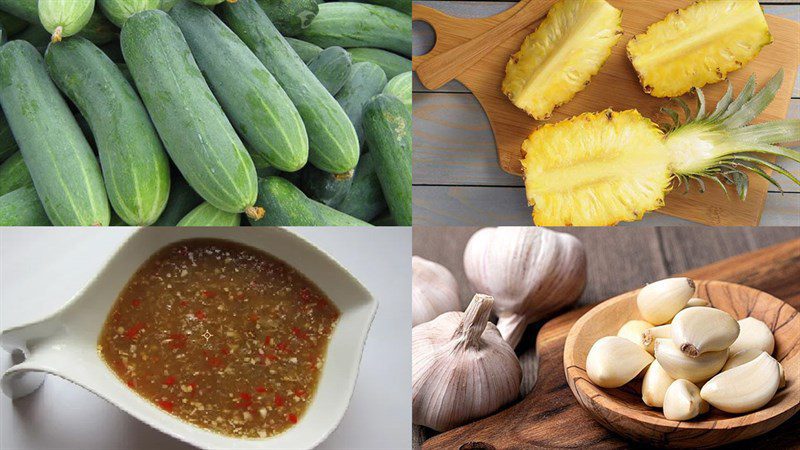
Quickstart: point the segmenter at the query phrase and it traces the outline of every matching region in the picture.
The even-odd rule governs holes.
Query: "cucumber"
[[[17,17],[7,13],[0,11],[0,26],[4,31],[3,35],[6,39],[9,36],[13,36],[21,32],[28,27],[28,23],[25,21]],[[5,40],[1,41],[5,43]]]
[[[0,100],[42,203],[51,222],[55,225],[108,225],[110,217],[108,202],[98,161],[61,95],[47,75],[42,57],[30,43],[23,41],[12,41],[0,47]]]
[[[412,10],[412,0],[359,0],[359,2],[368,3],[388,7],[411,16]]]
[[[233,226],[239,226],[241,221],[241,214],[237,213],[231,213],[220,210],[209,203],[204,202],[191,211],[178,222],[177,226],[222,226],[226,227]]]
[[[0,110],[0,162],[4,161],[17,151],[18,147],[15,140],[8,123],[2,110]]]
[[[40,22],[45,29],[52,34],[51,42],[60,42],[62,38],[72,36],[81,31],[84,26],[88,23],[94,11],[95,4],[94,0],[38,0],[38,11]]]
[[[276,80],[244,43],[209,9],[189,2],[182,2],[175,6],[169,14],[180,27],[198,65],[231,122],[247,143],[249,151],[270,165],[285,171],[297,171],[306,164],[308,157],[308,139],[302,119],[294,105]]]
[[[387,77],[380,67],[370,62],[361,62],[353,65],[349,76],[343,87],[335,97],[350,119],[355,129],[359,139],[359,143],[363,144],[364,139],[363,124],[362,118],[363,114],[363,109],[367,102],[374,96],[382,92],[387,82]]]
[[[42,55],[46,51],[47,47],[50,42],[50,34],[45,29],[38,25],[31,25],[15,37],[15,39],[23,40],[31,43]]]
[[[7,37],[5,29],[2,24],[1,22],[0,24],[0,45],[4,44],[7,40]]]
[[[221,210],[234,213],[246,211],[249,216],[257,217],[261,211],[253,207],[257,194],[257,181],[254,164],[243,144],[217,102],[201,73],[178,26],[162,10],[148,10],[136,14],[128,19],[121,33],[121,43],[124,57],[143,101],[172,160],[190,185],[207,201]]]
[[[372,99],[366,106],[364,112],[364,126],[366,141],[375,160],[376,171],[389,208],[398,225],[405,226],[412,225],[412,137],[411,116],[401,101],[392,95],[380,94]]]
[[[408,110],[409,114],[412,114],[412,72],[408,71],[396,76],[389,81],[384,89],[384,93],[394,96],[401,100]]]
[[[0,196],[0,226],[46,226],[51,224],[44,210],[33,186],[26,186]]]
[[[284,37],[289,37],[297,35],[313,21],[318,12],[318,5],[316,0],[257,0],[259,4],[274,25]]]
[[[334,207],[340,211],[364,221],[370,222],[387,209],[387,205],[382,190],[376,171],[373,156],[371,152],[367,152],[361,156],[360,160],[355,172],[350,190],[340,204]]]
[[[161,0],[161,3],[160,8],[164,11],[168,12],[177,4],[179,0]]]
[[[115,26],[104,17],[99,11],[95,11],[91,16],[83,28],[79,35],[86,38],[98,45],[104,44],[115,38],[118,31]],[[0,0],[0,10],[22,19],[34,25],[42,25],[39,16],[37,4],[37,0]],[[72,0],[61,0],[69,2]]]
[[[325,48],[318,56],[308,63],[309,68],[330,94],[335,96],[343,86],[349,76],[352,64],[351,58],[348,52],[343,48],[336,46]]]
[[[391,214],[392,213],[386,213],[382,214],[378,217],[371,221],[371,224],[378,226],[398,226],[397,222]]]
[[[119,27],[122,27],[127,19],[135,13],[150,9],[158,9],[161,5],[161,0],[97,0],[101,11],[110,21]]]
[[[288,181],[280,177],[268,177],[259,180],[259,194],[257,204],[265,209],[266,213],[262,219],[258,220],[249,219],[252,226],[365,226],[369,224],[308,198],[301,190]]]
[[[190,0],[192,2],[199,5],[208,6],[213,6],[221,3],[227,0]],[[228,0],[229,1],[236,1],[234,0]]]
[[[384,49],[410,57],[412,53],[412,38],[411,17],[387,7],[361,3],[346,2],[326,3],[319,5],[319,12],[314,21],[296,37],[315,44],[324,48],[335,45],[346,47],[370,47]]]
[[[17,152],[0,165],[0,196],[12,191],[21,187],[33,185],[33,181],[22,157],[21,153]]]
[[[296,185],[310,198],[317,201],[334,208],[344,199],[350,188],[353,176],[343,177],[322,171],[311,165],[308,165],[299,172]]]
[[[302,60],[307,64],[322,52],[322,48],[313,44],[293,38],[286,38],[286,40]]]
[[[98,152],[108,197],[114,210],[125,223],[132,225],[149,225],[158,219],[165,206],[169,192],[170,178],[169,161],[160,140],[144,106],[136,93],[117,66],[96,46],[84,38],[77,37],[49,46],[44,59],[51,78],[59,88],[77,107],[90,126]]]
[[[278,81],[297,108],[304,122],[309,140],[309,161],[317,167],[330,173],[345,173],[354,168],[358,161],[359,151],[357,136],[352,125],[341,107],[308,68],[271,23],[264,12],[254,0],[239,0],[234,3],[225,3],[219,8],[222,18],[235,33],[240,37]]]
[[[371,62],[377,65],[383,69],[388,79],[391,79],[400,74],[412,70],[412,64],[411,60],[387,51],[381,49],[371,48],[352,48],[348,50],[354,63],[365,62]]]
[[[194,191],[176,170],[172,179],[169,197],[167,204],[162,214],[159,218],[153,225],[158,226],[174,226],[187,214],[197,206],[203,202],[203,199]]]
[[[38,13],[37,0],[0,0],[0,10],[6,13],[30,23],[40,23]]]

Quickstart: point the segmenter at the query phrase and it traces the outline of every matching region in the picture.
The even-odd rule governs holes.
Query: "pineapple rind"
[[[663,206],[666,192],[670,189],[671,175],[668,168],[669,160],[663,144],[663,134],[655,124],[635,110],[616,112],[608,110],[597,113],[586,113],[558,123],[546,125],[533,132],[523,144],[524,157],[522,161],[528,202],[534,207],[533,218],[537,226],[607,226],[623,221],[640,220],[645,213]]]
[[[649,26],[646,32],[636,36],[627,43],[628,56],[632,63],[646,92],[655,97],[677,97],[697,88],[724,80],[727,74],[740,68],[755,58],[762,48],[773,41],[764,13],[757,0],[702,0],[686,8],[670,13],[666,18]]]
[[[547,119],[556,107],[569,101],[588,84],[591,77],[598,73],[610,55],[612,47],[617,43],[622,33],[621,22],[622,12],[603,0],[560,0],[549,11],[545,19],[536,30],[525,39],[519,51],[512,55],[506,67],[506,75],[502,84],[502,90],[516,106],[538,120]]]

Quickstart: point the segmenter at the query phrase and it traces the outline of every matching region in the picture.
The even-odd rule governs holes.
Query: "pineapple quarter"
[[[738,69],[755,58],[762,48],[773,41],[762,9],[757,0],[702,0],[684,9],[675,11],[662,20],[649,26],[645,33],[636,36],[627,43],[628,56],[638,75],[645,92],[656,97],[677,97],[697,88],[724,80],[729,73]]]
[[[515,105],[537,120],[547,119],[556,107],[569,101],[588,84],[591,77],[597,74],[610,55],[612,48],[622,36],[621,20],[622,12],[603,0],[559,0],[549,11],[546,17],[535,32],[526,37],[519,51],[512,55],[506,67],[506,75],[502,84],[502,91]]]

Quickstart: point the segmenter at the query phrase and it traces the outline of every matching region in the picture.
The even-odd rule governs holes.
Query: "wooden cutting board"
[[[563,366],[563,350],[567,334],[576,320],[593,306],[588,306],[565,314],[547,322],[537,334],[536,350],[539,361],[538,379],[533,389],[522,401],[495,415],[462,427],[437,435],[423,443],[423,450],[441,449],[456,450],[480,449],[484,450],[542,448],[623,448],[630,444],[595,421],[593,417],[577,403],[566,382]],[[693,278],[722,280],[746,285],[769,293],[783,300],[796,308],[800,308],[800,239],[741,255],[684,273]],[[790,448],[800,446],[800,413],[773,431],[754,439],[740,443],[741,448]]]
[[[413,5],[413,19],[429,23],[436,33],[436,44],[429,53],[412,58],[414,71],[432,58],[486,33],[495,33],[499,24],[514,33],[501,37],[494,36],[489,40],[497,45],[487,53],[482,53],[478,62],[457,75],[456,79],[470,89],[485,110],[494,134],[501,169],[512,174],[521,175],[521,144],[532,131],[543,123],[536,121],[514,106],[501,91],[501,84],[509,57],[518,50],[523,39],[536,29],[552,0],[524,0],[514,7],[498,15],[481,19],[456,18],[422,5]],[[615,110],[638,109],[642,114],[659,122],[663,121],[658,109],[666,105],[668,99],[658,99],[645,94],[626,55],[625,46],[630,38],[645,30],[647,26],[662,19],[671,11],[688,6],[692,0],[608,0],[616,7],[623,10],[623,24],[624,33],[601,72],[592,78],[590,84],[572,100],[558,108],[547,122],[555,122],[589,111],[599,111],[609,107]],[[681,186],[666,197],[666,205],[659,212],[708,225],[725,226],[741,225],[754,226],[759,224],[769,184],[760,177],[752,176],[747,200],[742,203],[734,193],[728,197],[716,183],[706,183],[707,191],[702,195],[694,185],[688,194]],[[800,62],[800,23],[774,16],[766,16],[775,42],[763,49],[756,59],[729,76],[737,94],[751,74],[756,73],[759,87],[782,67],[784,71],[784,81],[775,100],[756,121],[781,119],[787,116],[793,86]],[[727,86],[724,82],[703,89],[710,107],[722,97]],[[426,77],[420,76],[422,83],[426,84]],[[523,21],[528,26],[518,26]]]

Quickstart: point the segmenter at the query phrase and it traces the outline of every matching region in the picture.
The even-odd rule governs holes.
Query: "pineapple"
[[[727,192],[727,186],[734,186],[742,200],[746,198],[748,182],[746,171],[764,178],[780,189],[777,183],[763,168],[772,169],[800,185],[798,178],[783,168],[762,158],[759,154],[784,156],[800,163],[800,151],[779,147],[774,143],[800,141],[800,120],[792,119],[749,125],[772,101],[782,82],[782,69],[756,94],[754,76],[750,77],[739,96],[734,99],[731,85],[712,114],[707,114],[702,90],[696,90],[698,105],[694,113],[682,99],[673,99],[683,112],[683,122],[679,112],[668,108],[661,110],[673,120],[671,124],[659,127],[636,111],[586,113],[558,123],[546,125],[533,132],[523,144],[523,166],[528,203],[534,207],[533,220],[539,226],[601,226],[642,219],[643,213],[663,207],[665,195],[675,184],[697,182],[704,191],[704,178],[717,183]]]
[[[636,36],[627,43],[628,56],[638,75],[645,92],[656,97],[676,97],[687,93],[694,87],[701,87],[724,80],[729,72],[735,71],[756,57],[762,48],[773,41],[762,9],[757,0],[702,0],[685,9],[675,11],[659,22],[650,25],[645,33]]]
[[[591,77],[597,73],[611,54],[611,50],[622,34],[621,23],[622,12],[603,0],[559,0],[549,11],[547,16],[534,33],[526,37],[519,51],[512,55],[506,67],[506,75],[502,84],[502,91],[515,105],[537,120],[547,119],[556,107],[569,101],[588,84]]]

